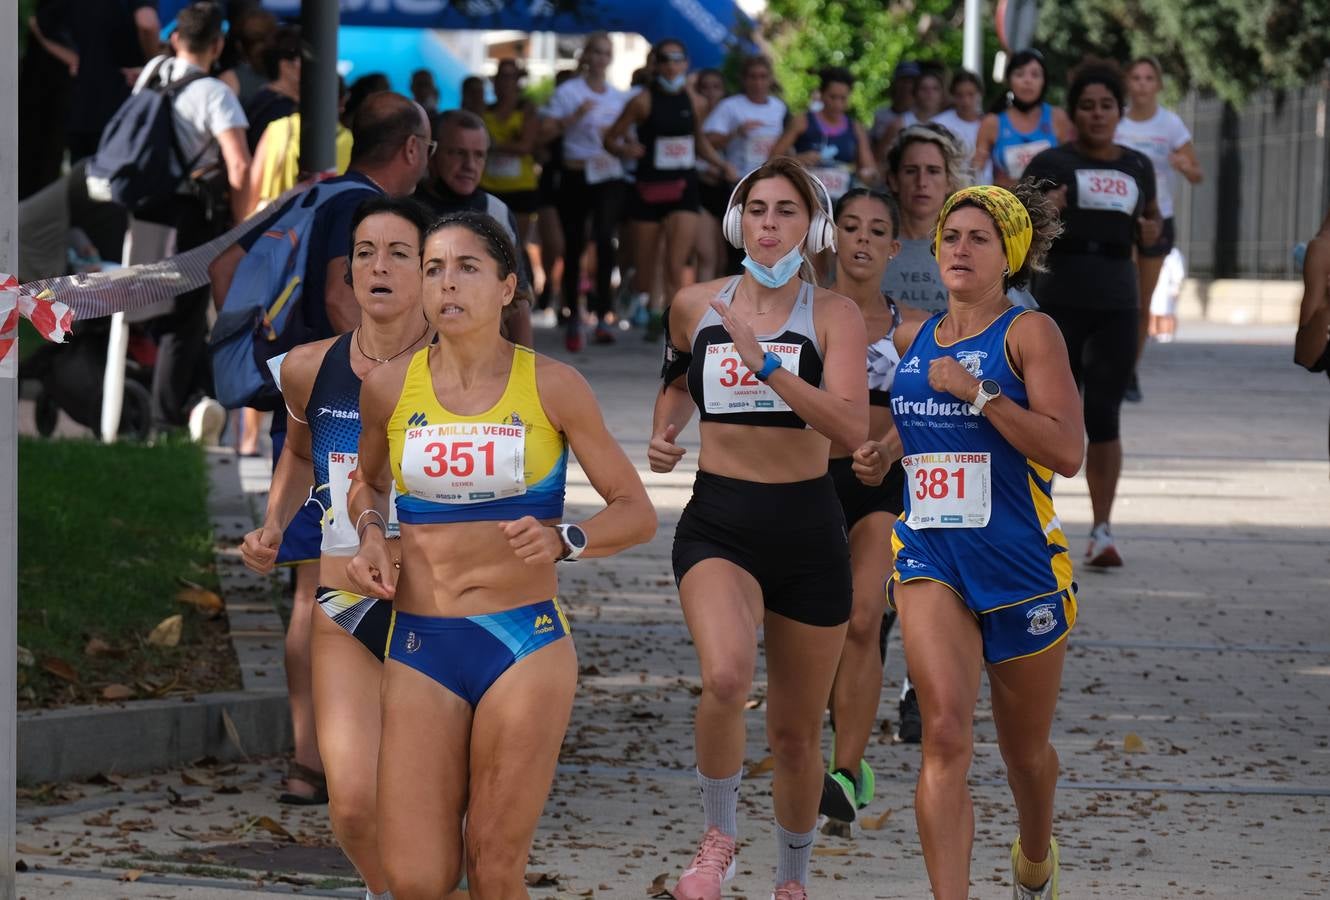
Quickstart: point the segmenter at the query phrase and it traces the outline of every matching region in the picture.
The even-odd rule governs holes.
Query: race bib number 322
[[[987,526],[991,513],[991,453],[925,453],[905,456],[901,461],[909,492],[910,514],[906,524],[915,529],[938,528],[974,528]]]
[[[715,414],[753,412],[774,412],[789,411],[789,407],[769,385],[758,380],[756,376],[742,361],[732,343],[720,343],[707,346],[703,372],[705,412]],[[776,353],[781,356],[783,368],[797,375],[803,345],[777,342],[761,342],[764,351]]]
[[[525,426],[493,423],[451,423],[407,429],[405,437],[401,467],[404,483],[411,494],[425,500],[451,504],[476,503],[524,494],[526,490],[524,470]]]

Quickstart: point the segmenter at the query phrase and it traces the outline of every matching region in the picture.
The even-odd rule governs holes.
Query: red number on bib
[[[476,470],[476,454],[473,447],[484,457],[484,475],[488,477],[494,475],[494,455],[495,445],[493,441],[482,444],[477,449],[472,441],[456,441],[450,446],[443,442],[433,442],[425,446],[425,453],[431,455],[434,464],[422,470],[425,475],[431,477],[440,477],[450,475],[461,478],[470,477]]]
[[[741,384],[745,386],[756,386],[758,382],[754,373],[750,370],[745,369],[741,376],[739,372],[740,360],[733,357],[724,357],[719,361],[724,373],[720,380],[721,387],[732,388]]]
[[[459,477],[466,477],[471,475],[474,470],[475,459],[470,450],[474,445],[469,441],[457,441],[452,444],[451,450],[452,474]]]
[[[430,477],[440,477],[448,473],[447,452],[447,445],[442,442],[433,442],[425,446],[425,453],[432,455],[434,466],[423,468],[423,473]]]
[[[947,498],[950,494],[950,488],[949,479],[954,479],[956,483],[956,492],[955,496],[959,499],[964,499],[965,495],[964,486],[964,469],[957,469],[949,473],[945,468],[921,468],[916,471],[916,478],[918,486],[914,493],[915,498],[920,501],[930,498],[939,500]]]

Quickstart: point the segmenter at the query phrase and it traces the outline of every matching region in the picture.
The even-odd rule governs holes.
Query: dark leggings
[[[618,179],[588,186],[584,172],[566,169],[562,172],[557,199],[557,208],[565,243],[562,289],[563,316],[573,315],[576,309],[581,277],[581,259],[586,243],[586,230],[588,215],[592,220],[592,232],[596,247],[597,266],[595,288],[590,309],[601,319],[611,310],[611,277],[615,262],[614,238],[620,221],[623,200],[624,182]]]
[[[174,297],[171,311],[150,321],[149,329],[157,339],[157,355],[152,378],[152,417],[155,428],[163,430],[187,425],[191,404],[202,394],[210,394],[212,381],[207,349],[209,287],[205,286]],[[185,198],[175,198],[176,252],[193,249],[215,236],[216,231],[206,220],[198,203]]]
[[[1042,310],[1054,319],[1061,331],[1067,346],[1072,373],[1078,386],[1083,389],[1083,408],[1087,436],[1090,443],[1109,442],[1119,438],[1120,408],[1135,365],[1139,315],[1137,309],[1084,309],[1065,307],[1049,307]]]

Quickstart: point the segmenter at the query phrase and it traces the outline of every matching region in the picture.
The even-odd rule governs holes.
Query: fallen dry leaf
[[[1142,738],[1136,732],[1129,732],[1124,736],[1123,747],[1124,752],[1133,753],[1145,752],[1145,744]]]
[[[101,695],[103,699],[113,701],[118,701],[130,699],[134,696],[134,692],[132,688],[126,685],[118,683],[113,683],[104,688]]]
[[[131,869],[126,871],[120,876],[119,880],[125,882],[135,882],[141,878],[145,873],[145,870],[141,869]]]
[[[559,887],[558,873],[533,872],[527,872],[525,875],[525,882],[528,887]]]
[[[864,815],[860,820],[861,827],[865,830],[881,830],[892,814],[893,810],[889,808],[877,817]]]
[[[178,592],[176,596],[177,602],[183,603],[193,606],[208,618],[215,618],[224,610],[224,604],[220,596],[214,592],[197,585],[191,585]]]
[[[60,852],[56,849],[52,849],[44,847],[38,847],[34,845],[18,842],[15,846],[16,852],[27,855],[37,855],[54,856]]]
[[[295,841],[295,837],[279,823],[270,817],[266,816],[261,816],[254,820],[253,827],[260,828],[274,835],[289,841]]]
[[[229,738],[243,757],[248,761],[248,757],[241,742],[238,730],[232,718],[227,710],[224,707],[221,712],[224,728]]]
[[[79,676],[71,665],[58,657],[46,657],[41,660],[41,668],[56,677],[73,684],[79,684]]]
[[[93,637],[86,644],[84,650],[85,656],[94,657],[107,654],[112,651],[112,646],[102,639],[97,637]]]
[[[148,643],[158,646],[173,647],[178,645],[181,638],[183,626],[183,618],[179,613],[164,619],[152,630],[147,639]]]
[[[750,766],[744,775],[749,778],[774,770],[774,756],[768,755]]]
[[[212,782],[205,777],[201,776],[195,775],[188,771],[181,771],[181,777],[182,783],[189,786],[194,786],[213,787]]]

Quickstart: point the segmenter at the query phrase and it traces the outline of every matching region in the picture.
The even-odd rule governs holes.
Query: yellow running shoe
[[[1011,847],[1011,862],[1013,889],[1012,900],[1059,900],[1059,878],[1060,856],[1056,839],[1050,839],[1049,855],[1052,862],[1052,868],[1049,879],[1041,888],[1035,889],[1022,885],[1016,875],[1020,842],[1019,835]]]

